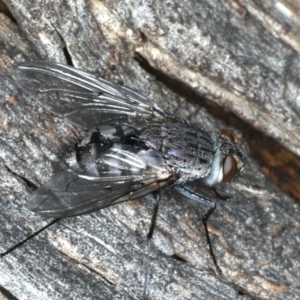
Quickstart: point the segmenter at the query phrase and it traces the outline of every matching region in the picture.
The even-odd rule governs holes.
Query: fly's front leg
[[[159,205],[159,202],[161,198],[160,191],[153,193],[153,195],[155,199],[155,207],[154,205],[152,216],[149,230],[147,236],[147,257],[145,267],[145,275],[144,284],[143,295],[143,299],[146,299],[147,285],[149,269],[150,254],[151,246],[151,240],[153,236],[155,226],[156,222],[158,209]]]
[[[215,187],[212,188],[212,189],[217,197],[221,200],[223,201],[227,201],[229,198],[230,197],[224,194],[221,194],[217,191]]]
[[[190,199],[195,201],[195,202],[203,204],[209,207],[207,212],[205,214],[201,219],[205,229],[205,231],[207,242],[209,246],[210,253],[212,257],[214,264],[219,272],[222,272],[217,264],[216,258],[214,254],[213,249],[211,242],[207,225],[207,222],[209,218],[214,211],[216,207],[216,205],[214,201],[210,199],[203,197],[203,196],[196,193],[192,190],[185,186],[179,186],[179,185],[174,187],[177,191],[186,197]]]

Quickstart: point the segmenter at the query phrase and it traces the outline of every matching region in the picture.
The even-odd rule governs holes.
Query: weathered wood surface
[[[152,251],[148,297],[155,299],[300,299],[300,285],[299,158],[300,150],[300,74],[299,70],[300,28],[299,6],[289,1],[222,1],[143,1],[33,1],[5,0],[6,4],[14,19],[4,14],[0,14],[0,181],[1,188],[0,217],[0,251],[3,252],[50,221],[37,216],[26,209],[26,200],[34,188],[67,167],[66,161],[75,142],[72,132],[63,121],[50,114],[20,91],[10,77],[12,66],[22,61],[40,58],[67,63],[92,72],[99,72],[102,77],[127,86],[157,101],[159,105],[186,118],[205,123],[208,129],[230,127],[234,132],[237,142],[250,157],[245,172],[235,183],[218,186],[218,191],[229,195],[227,202],[219,201],[217,209],[209,223],[209,230],[222,275],[215,272],[206,242],[203,229],[193,206],[174,192],[165,190],[159,213]],[[146,245],[145,238],[149,225],[153,200],[149,198],[122,204],[87,215],[63,220],[0,260],[0,298],[10,299],[140,299],[142,294]]]

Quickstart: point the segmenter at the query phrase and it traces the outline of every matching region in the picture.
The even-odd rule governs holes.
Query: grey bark
[[[299,58],[300,26],[299,6],[289,1],[222,1],[117,1],[6,1],[6,5],[14,18],[0,12],[0,183],[1,187],[0,212],[0,252],[5,251],[50,221],[39,217],[26,209],[26,199],[35,188],[66,168],[76,138],[66,123],[48,112],[37,103],[22,93],[10,76],[13,65],[27,60],[42,59],[70,63],[79,68],[98,73],[105,78],[129,87],[154,100],[162,107],[189,121],[193,120],[205,124],[208,130],[231,127],[238,144],[250,156],[245,172],[233,184],[217,186],[218,191],[229,196],[227,201],[218,201],[218,207],[209,222],[209,229],[216,257],[222,273],[217,273],[214,267],[199,217],[204,212],[171,190],[164,190],[151,255],[148,294],[149,299],[299,299],[300,287],[299,156],[300,62]],[[15,299],[141,299],[144,277],[146,238],[154,199],[150,197],[117,205],[88,215],[62,220],[0,260],[0,298]],[[194,188],[203,189],[195,183]]]

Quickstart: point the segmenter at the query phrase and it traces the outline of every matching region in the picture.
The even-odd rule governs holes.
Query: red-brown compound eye
[[[233,179],[233,178],[236,174],[237,170],[237,162],[234,156],[230,154],[229,154],[225,157],[223,167],[223,177],[222,181],[224,182],[228,182]]]
[[[231,132],[227,130],[223,129],[222,131],[221,129],[221,134],[226,137],[232,142],[235,143],[235,140]]]

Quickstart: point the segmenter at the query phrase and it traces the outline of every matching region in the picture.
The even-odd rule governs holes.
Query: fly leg
[[[227,201],[229,198],[230,197],[224,194],[221,194],[217,191],[215,187],[212,188],[212,189],[217,197],[221,200],[223,201]]]
[[[159,202],[161,198],[159,191],[155,193],[153,193],[153,195],[155,199],[155,207],[154,205],[152,216],[149,230],[147,236],[147,254],[145,268],[145,275],[143,293],[143,299],[146,299],[147,285],[148,281],[149,267],[150,258],[151,242],[154,231],[155,226],[156,222],[158,209],[159,205]]]
[[[33,238],[43,231],[47,229],[49,227],[56,223],[61,219],[60,218],[56,219],[55,219],[46,225],[26,238],[25,239],[14,246],[5,251],[6,252],[0,253],[0,258],[2,258],[10,253],[27,242],[29,240]]]
[[[209,218],[214,211],[216,207],[216,205],[214,201],[210,199],[203,197],[203,196],[196,193],[192,190],[185,186],[179,186],[179,185],[174,187],[176,190],[186,197],[197,202],[205,205],[209,207],[207,211],[203,217],[201,219],[205,229],[205,231],[207,242],[209,246],[210,253],[213,260],[214,264],[219,272],[222,272],[217,264],[216,258],[214,254],[212,244],[210,238],[209,232],[207,226],[207,222]]]

